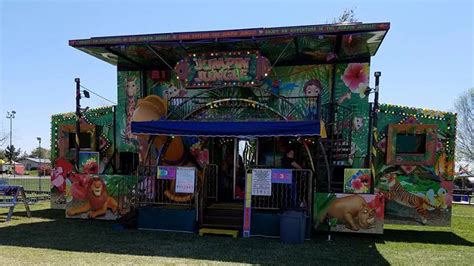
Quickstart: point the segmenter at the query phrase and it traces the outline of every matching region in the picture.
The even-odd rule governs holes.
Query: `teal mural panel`
[[[376,190],[385,196],[386,204],[386,223],[422,225],[447,226],[451,225],[451,214],[454,166],[454,158],[456,115],[452,113],[384,104],[380,106],[380,111],[378,115],[377,133],[375,139],[376,154],[374,164],[374,169],[376,174],[375,181]],[[434,162],[422,163],[416,160],[404,162],[391,162],[386,159],[386,154],[399,147],[403,147],[403,143],[393,143],[389,148],[387,144],[388,136],[388,129],[390,125],[399,125],[410,130],[407,134],[416,134],[416,130],[420,129],[424,126],[432,126],[435,130],[434,135],[426,143],[426,153],[435,151]],[[409,138],[395,138],[395,141],[409,140]],[[424,158],[431,157],[425,154]],[[434,145],[434,149],[428,148]]]

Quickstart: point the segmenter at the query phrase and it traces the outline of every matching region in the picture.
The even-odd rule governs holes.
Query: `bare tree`
[[[358,22],[358,20],[355,15],[355,8],[351,8],[349,9],[345,9],[342,14],[338,17],[333,19],[333,22],[331,23],[351,23]]]
[[[6,144],[7,138],[8,138],[8,134],[6,134],[2,132],[0,132],[0,147]]]
[[[458,115],[457,118],[457,142],[456,153],[458,160],[464,160],[468,162],[474,162],[474,88],[471,88],[464,93],[456,100],[455,104],[455,108]]]

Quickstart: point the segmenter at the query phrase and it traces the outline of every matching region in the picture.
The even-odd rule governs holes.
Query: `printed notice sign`
[[[172,166],[158,166],[157,177],[159,179],[175,179],[176,177],[176,167]]]
[[[195,183],[196,169],[192,167],[177,167],[176,172],[176,184],[175,191],[178,193],[194,193]]]
[[[252,172],[252,195],[261,196],[271,196],[271,169],[253,169]]]
[[[272,183],[289,184],[293,183],[292,182],[292,170],[290,169],[272,169]]]

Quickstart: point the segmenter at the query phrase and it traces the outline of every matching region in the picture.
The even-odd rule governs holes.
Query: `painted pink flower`
[[[71,163],[64,159],[61,158],[56,160],[55,166],[57,166],[52,170],[51,177],[51,181],[53,186],[56,187],[59,191],[64,192],[66,188],[66,182],[65,182],[67,177],[72,171],[73,167]]]
[[[62,167],[57,167],[53,169],[51,177],[51,181],[54,187],[55,187],[60,191],[62,192],[65,191],[66,185],[65,181],[65,177],[66,173],[64,172]]]
[[[352,189],[353,187],[356,190],[361,190],[363,186],[363,185],[362,181],[358,178],[354,179],[351,182]]]
[[[441,151],[443,147],[443,144],[439,139],[436,144],[436,151]]]
[[[375,198],[370,202],[368,203],[368,207],[372,209],[375,209],[376,213],[376,217],[377,219],[382,220],[384,217],[384,201],[385,203],[384,196],[381,194],[376,194]]]
[[[347,87],[354,93],[359,92],[361,85],[365,85],[365,88],[368,83],[369,78],[366,69],[365,65],[360,63],[352,63],[347,65],[347,67],[344,72],[343,76],[341,78],[344,82]]]

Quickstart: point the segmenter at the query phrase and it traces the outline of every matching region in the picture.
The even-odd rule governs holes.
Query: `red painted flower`
[[[352,64],[348,64],[347,68],[345,69],[344,74],[341,78],[344,82],[347,87],[354,93],[356,92],[360,92],[361,86],[362,84],[363,90],[365,90],[368,84],[369,77],[368,76],[367,69],[365,65],[360,63],[350,63]]]
[[[363,174],[359,176],[359,178],[365,187],[369,188],[371,183],[371,179],[370,175],[366,174]]]
[[[85,163],[83,167],[83,172],[87,174],[98,174],[99,171],[97,162],[93,161],[89,161]]]
[[[71,174],[68,178],[72,183],[70,190],[71,192],[72,197],[76,200],[83,200],[86,198],[88,183],[90,179],[90,177],[86,174],[80,174],[74,173],[76,174]]]
[[[352,189],[353,187],[356,190],[361,190],[363,186],[363,185],[362,181],[358,178],[354,179],[351,182]]]

